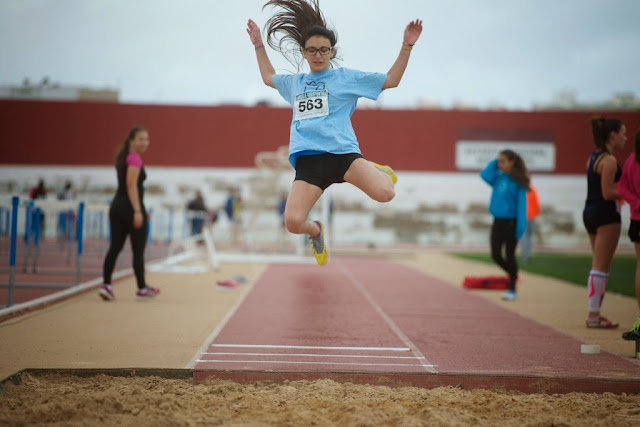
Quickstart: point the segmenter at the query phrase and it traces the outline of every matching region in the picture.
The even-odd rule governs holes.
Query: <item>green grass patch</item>
[[[534,253],[527,264],[518,263],[520,270],[564,280],[573,284],[586,287],[592,259],[590,254],[541,253]],[[636,265],[636,256],[627,254],[615,254],[607,286],[607,291],[635,297],[634,281]],[[492,264],[494,263],[489,254],[479,253],[452,253],[450,254],[464,259]]]

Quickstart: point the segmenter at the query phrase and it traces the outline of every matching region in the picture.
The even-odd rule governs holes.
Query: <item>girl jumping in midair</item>
[[[267,43],[293,63],[291,54],[302,56],[309,66],[309,72],[296,74],[276,74],[267,54],[258,25],[252,20],[248,21],[247,32],[255,49],[261,77],[266,85],[277,89],[283,98],[292,106],[293,116],[290,130],[289,161],[297,172],[289,193],[284,214],[285,227],[293,234],[309,234],[316,261],[321,265],[328,263],[328,254],[324,241],[324,225],[319,221],[309,221],[308,214],[328,186],[334,183],[349,182],[378,202],[388,202],[395,196],[394,187],[397,177],[390,167],[367,161],[362,155],[350,119],[359,98],[364,97],[375,100],[384,89],[398,87],[408,63],[411,51],[422,31],[422,20],[409,22],[404,31],[403,40],[397,59],[386,74],[366,72],[345,68],[333,68],[337,50],[337,34],[327,26],[317,0],[270,0],[263,7],[271,6],[281,9],[266,22]]]

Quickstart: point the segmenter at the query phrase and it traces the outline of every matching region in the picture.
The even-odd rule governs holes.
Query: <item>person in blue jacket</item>
[[[491,254],[495,263],[508,273],[510,279],[509,288],[501,299],[512,301],[516,299],[516,283],[518,276],[518,267],[515,252],[518,241],[524,233],[527,225],[527,209],[526,200],[530,185],[529,174],[524,161],[518,154],[511,150],[504,150],[499,153],[498,157],[490,162],[482,171],[480,175],[493,189],[489,207],[489,211],[494,218],[491,233]],[[502,255],[504,247],[505,256]]]
[[[295,179],[289,192],[284,215],[285,226],[290,233],[309,235],[317,263],[324,266],[329,260],[324,240],[324,228],[321,222],[308,220],[308,215],[327,187],[335,183],[349,182],[378,202],[389,202],[395,195],[394,187],[397,177],[390,167],[373,163],[363,157],[350,119],[361,96],[375,101],[383,90],[398,86],[406,69],[411,52],[422,31],[422,20],[411,21],[405,28],[402,39],[398,41],[398,57],[386,73],[367,72],[340,67],[334,68],[337,51],[337,35],[327,24],[317,0],[269,0],[263,7],[274,7],[278,10],[266,23],[267,44],[281,53],[295,65],[308,64],[309,73],[277,74],[268,57],[259,27],[252,19],[248,21],[246,30],[254,47],[262,80],[268,86],[276,89],[292,108],[292,120],[290,128],[289,161],[296,171]]]

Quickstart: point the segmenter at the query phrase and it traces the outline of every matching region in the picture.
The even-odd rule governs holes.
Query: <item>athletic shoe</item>
[[[625,332],[622,334],[622,338],[626,340],[636,340],[636,341],[640,340],[640,318],[639,316],[630,330]]]
[[[372,162],[371,162],[377,169],[387,174],[391,178],[393,183],[396,184],[397,182],[397,176],[391,167],[390,167],[386,165],[382,165]]]
[[[145,287],[137,290],[136,295],[136,299],[143,300],[154,298],[156,296],[160,293],[160,289],[148,286]]]
[[[326,265],[328,261],[328,252],[324,240],[324,228],[323,224],[319,221],[313,221],[318,225],[320,229],[320,233],[315,237],[310,237],[311,242],[314,255],[316,260],[319,265]]]
[[[239,285],[235,282],[231,280],[225,280],[221,281],[217,281],[217,287],[222,290],[232,290],[237,289]]]
[[[104,300],[106,301],[110,301],[115,299],[115,296],[112,290],[112,286],[107,284],[103,284],[100,288],[99,292],[99,296]]]
[[[517,295],[515,291],[509,290],[508,291],[503,294],[502,293],[501,299],[507,301],[513,301],[516,299]]]
[[[241,275],[235,275],[232,280],[236,283],[239,284],[243,284],[247,283],[247,279],[245,276]]]
[[[588,318],[586,321],[586,327],[589,328],[610,329],[614,329],[619,326],[619,322],[613,322],[602,316],[599,316],[595,318]]]

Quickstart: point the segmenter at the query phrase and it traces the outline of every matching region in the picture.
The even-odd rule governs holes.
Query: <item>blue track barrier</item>
[[[15,281],[15,266],[16,262],[17,240],[17,221],[19,205],[19,198],[15,195],[12,199],[11,227],[10,236],[10,264],[9,283],[8,306],[13,305],[13,297]]]
[[[77,282],[78,284],[82,283],[82,264],[83,242],[84,216],[85,203],[81,202],[78,208],[76,238],[77,236]]]

